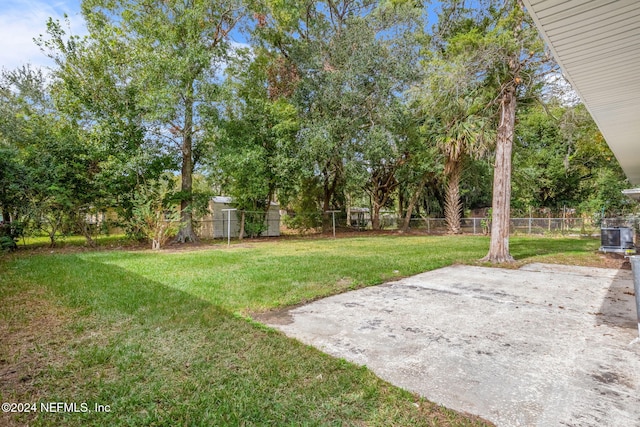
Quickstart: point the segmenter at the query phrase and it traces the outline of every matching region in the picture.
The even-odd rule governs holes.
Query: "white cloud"
[[[542,94],[548,98],[557,98],[563,105],[572,106],[580,103],[581,101],[578,93],[574,91],[569,81],[560,73],[551,73],[545,76],[545,89]]]
[[[46,33],[46,24],[49,17],[63,22],[65,14],[68,15],[72,34],[81,35],[86,33],[84,22],[80,13],[80,0],[65,0],[57,1],[35,0],[0,0],[0,68],[13,69],[28,63],[40,67],[52,65],[51,60],[45,55],[35,43],[34,39]]]

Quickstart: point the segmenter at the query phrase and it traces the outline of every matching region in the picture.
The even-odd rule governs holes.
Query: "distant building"
[[[230,235],[233,238],[239,236],[241,217],[241,213],[236,210],[228,210],[235,209],[232,198],[224,196],[216,196],[211,199],[209,203],[209,208],[210,214],[200,219],[199,236],[205,238],[226,238]],[[261,236],[271,237],[280,235],[280,211],[278,203],[271,202],[270,207],[267,213],[261,212],[245,212],[245,237],[247,234],[247,222],[251,219],[260,218],[264,217],[263,221],[265,229],[261,234]]]
[[[349,225],[354,228],[363,229],[370,228],[371,222],[370,208],[360,207],[351,207],[348,212],[349,220]]]

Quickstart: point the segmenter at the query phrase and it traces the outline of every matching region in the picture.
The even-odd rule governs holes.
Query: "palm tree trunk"
[[[445,169],[449,171],[446,189],[445,208],[445,218],[447,226],[447,232],[450,234],[461,234],[461,229],[460,224],[461,220],[462,206],[460,198],[460,190],[459,190],[462,168],[462,163],[456,160],[448,159]]]

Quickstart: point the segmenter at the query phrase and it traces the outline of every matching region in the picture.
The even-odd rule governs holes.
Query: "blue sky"
[[[46,22],[50,17],[63,22],[65,14],[68,15],[71,33],[75,35],[84,35],[86,31],[83,19],[80,13],[81,0],[0,0],[0,68],[14,69],[28,63],[40,67],[52,65],[52,61],[43,53],[33,40],[46,32]],[[437,1],[433,1],[429,9],[432,11]],[[245,40],[234,40],[241,43]]]
[[[84,23],[80,14],[80,0],[0,0],[0,68],[13,69],[28,63],[40,67],[50,65],[51,61],[40,50],[38,46],[34,43],[33,39],[46,32],[46,23],[49,17],[56,19],[63,20],[65,13],[69,16],[72,34],[85,34]]]

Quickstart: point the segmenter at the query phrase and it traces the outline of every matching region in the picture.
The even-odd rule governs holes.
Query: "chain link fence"
[[[327,230],[335,228],[339,232],[374,230],[369,211],[361,210],[348,215],[344,212],[317,213],[313,215],[307,215],[303,218],[290,213],[281,212],[281,216],[267,215],[263,212],[245,212],[245,236],[278,236],[282,234],[295,234],[301,231],[312,232],[321,232],[323,220]],[[600,227],[632,227],[638,230],[639,220],[634,217],[607,218],[600,220],[596,218],[577,218],[573,217],[557,218],[550,217],[544,218],[528,217],[530,218],[510,218],[510,230],[512,234],[531,235],[565,235],[600,236]],[[197,234],[202,238],[238,238],[241,219],[239,212],[226,212],[221,216],[206,218],[196,222]],[[409,229],[427,234],[445,234],[447,230],[446,218],[437,218],[424,217],[410,219]],[[490,218],[483,217],[461,218],[461,231],[466,234],[479,235],[489,235],[491,224]],[[379,229],[392,231],[401,229],[405,220],[392,212],[381,212]],[[301,219],[308,220],[306,226],[300,226],[305,222]]]
[[[200,238],[210,239],[217,238],[237,238],[240,233],[240,228],[242,221],[242,212],[234,210],[227,210],[219,215],[215,215],[213,218],[209,217],[196,221],[195,225],[196,233]],[[244,237],[251,237],[263,236],[268,237],[279,236],[281,226],[280,221],[280,217],[271,213],[268,214],[263,211],[259,212],[254,212],[244,211]]]
[[[510,232],[514,234],[566,234],[597,235],[599,232],[599,226],[593,219],[575,218],[511,218],[510,223]],[[410,224],[410,229],[424,230],[428,234],[442,234],[447,232],[447,226],[445,218],[412,218]],[[461,232],[469,234],[489,234],[491,225],[491,221],[486,218],[461,218]]]
[[[596,218],[566,217],[562,218],[552,217],[531,217],[527,218],[511,218],[510,223],[511,234],[540,235],[550,234],[569,235],[599,236],[600,227],[616,227],[620,226],[633,227],[638,226],[638,220],[633,217],[607,218],[600,220]],[[325,224],[332,229],[334,224],[338,232],[372,230],[373,226],[368,210],[360,210],[353,212],[349,216],[344,212],[330,212],[325,215]],[[447,230],[446,218],[423,217],[410,219],[409,230],[419,231],[429,234],[445,234]],[[461,231],[466,234],[485,235],[490,233],[491,222],[490,218],[483,217],[461,218]],[[405,220],[392,212],[381,212],[379,230],[396,230],[401,229]],[[315,215],[316,225],[307,227],[308,230],[321,231],[322,212]],[[286,214],[283,218],[295,218],[295,214]],[[284,225],[284,231],[296,232],[293,228],[289,230]],[[284,219],[285,224],[290,222]]]

